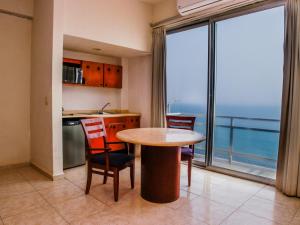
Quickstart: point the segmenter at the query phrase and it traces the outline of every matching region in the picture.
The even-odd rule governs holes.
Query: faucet
[[[99,114],[103,114],[105,108],[109,106],[110,105],[112,105],[108,102],[106,104],[105,103],[101,109],[100,111],[99,109]]]

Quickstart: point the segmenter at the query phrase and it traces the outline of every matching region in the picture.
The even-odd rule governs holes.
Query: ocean
[[[237,162],[245,163],[275,169],[277,164],[277,160],[279,141],[280,119],[281,106],[258,106],[236,105],[215,105],[215,116],[213,142],[213,159],[231,160]],[[195,127],[196,131],[206,134],[206,106],[180,103],[175,103],[169,106],[169,113],[179,113],[197,116]],[[205,153],[205,143],[202,143],[195,146],[195,153],[200,155],[201,158]]]

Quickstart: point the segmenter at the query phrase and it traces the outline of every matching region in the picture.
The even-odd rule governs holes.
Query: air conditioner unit
[[[223,1],[224,0],[177,0],[177,8],[179,13],[184,16],[187,15],[198,12],[205,9],[206,8],[210,7],[215,3]]]

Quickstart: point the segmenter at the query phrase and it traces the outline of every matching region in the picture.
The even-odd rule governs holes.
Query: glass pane
[[[200,26],[169,34],[167,36],[167,98],[168,114],[178,114],[193,115],[197,116],[195,127],[195,130],[206,134],[206,122],[207,100],[207,87],[208,65],[208,26]],[[195,146],[195,158],[201,161],[205,161],[205,143],[202,143]]]
[[[213,165],[265,177],[275,178],[278,150],[283,71],[284,7],[278,7],[221,21],[216,23],[216,54],[215,113],[213,149]]]

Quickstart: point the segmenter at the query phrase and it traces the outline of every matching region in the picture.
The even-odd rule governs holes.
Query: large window
[[[212,22],[207,25],[192,27],[182,30],[172,31],[167,34],[167,104],[169,113],[193,114],[197,116],[196,130],[206,133],[206,126],[213,130],[207,136],[208,145],[205,143],[196,147],[196,161],[206,160],[206,166],[217,167],[274,179],[276,170],[279,138],[280,117],[283,71],[284,7],[277,7]],[[207,48],[210,40],[212,48]],[[207,112],[211,112],[211,116],[207,117]],[[203,157],[206,151],[209,157]],[[210,26],[211,35],[207,34]],[[206,118],[212,118],[207,122]],[[211,59],[209,64],[209,55]]]
[[[213,165],[216,165],[237,170],[275,178],[274,170],[277,164],[278,145],[283,72],[283,53],[284,11],[283,6],[271,9],[262,11],[217,22],[215,26],[216,33],[215,62],[216,79],[215,90],[215,119],[214,128]]]
[[[168,113],[177,114],[179,113],[189,115],[193,115],[197,116],[195,129],[205,134],[206,130],[207,93],[208,56],[208,25],[196,25],[198,26],[189,27],[180,31],[170,33],[167,36],[167,100],[168,98],[167,107]],[[196,146],[196,156],[199,161],[205,161],[205,143],[202,143]]]

